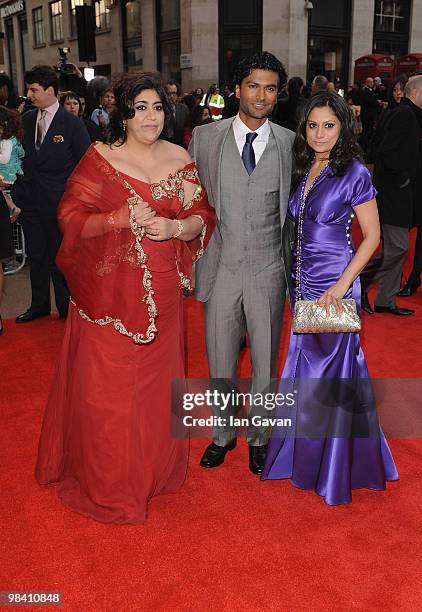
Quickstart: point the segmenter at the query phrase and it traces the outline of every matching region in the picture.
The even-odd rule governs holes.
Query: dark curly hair
[[[202,118],[204,110],[208,108],[209,115],[211,118],[211,112],[208,106],[195,105],[189,114],[187,118],[185,123],[185,127],[193,129],[202,123],[203,119]]]
[[[150,89],[156,91],[162,103],[165,117],[164,127],[160,137],[164,138],[169,135],[173,119],[172,109],[160,74],[156,72],[145,71],[134,74],[127,74],[122,76],[114,85],[113,89],[116,101],[116,108],[110,115],[109,125],[106,131],[105,138],[107,143],[121,145],[126,141],[127,137],[123,122],[128,119],[132,119],[135,115],[134,100],[142,91]]]
[[[398,105],[394,97],[393,91],[396,85],[399,85],[404,92],[408,79],[407,74],[401,74],[394,79],[390,84],[387,92],[388,108],[391,109],[396,108]]]
[[[330,167],[332,171],[331,176],[340,176],[344,174],[350,162],[356,160],[363,162],[362,152],[356,140],[354,128],[354,116],[352,110],[341,96],[335,92],[320,92],[312,97],[304,107],[300,117],[293,148],[294,169],[292,179],[292,189],[297,186],[309,170],[314,160],[315,152],[308,144],[306,138],[306,128],[309,115],[316,108],[329,107],[340,122],[341,128],[338,140],[330,152]]]
[[[53,87],[54,93],[57,97],[59,88],[59,80],[58,76],[56,72],[51,66],[43,65],[37,65],[30,70],[26,71],[24,76],[25,82],[28,86],[36,83],[42,86],[44,90],[47,90],[49,86]]]
[[[264,51],[249,56],[241,60],[237,66],[233,78],[234,84],[240,86],[244,78],[248,77],[252,71],[258,69],[272,71],[277,73],[279,77],[279,82],[278,86],[279,92],[287,81],[287,74],[283,65],[273,54]]]
[[[0,136],[0,139],[9,139],[14,135],[18,140],[22,141],[24,136],[20,114],[16,111],[0,105],[0,127],[2,128],[2,132]]]

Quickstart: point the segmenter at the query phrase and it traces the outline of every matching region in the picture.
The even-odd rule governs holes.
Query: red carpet
[[[211,472],[197,466],[206,441],[193,440],[189,473],[182,493],[153,499],[147,523],[141,527],[102,525],[66,510],[57,499],[54,488],[39,487],[32,476],[42,413],[64,325],[57,319],[44,319],[24,326],[5,321],[5,333],[0,340],[1,362],[0,404],[2,427],[1,460],[1,570],[0,590],[59,591],[64,594],[64,610],[87,612],[107,611],[206,610],[216,609],[233,611],[312,610],[422,610],[421,564],[422,440],[392,440],[391,445],[402,479],[388,485],[387,492],[355,491],[352,506],[329,507],[315,494],[295,489],[286,480],[261,482],[247,470],[247,448],[244,442],[229,456],[223,466]],[[421,375],[422,352],[422,291],[402,302],[419,310],[416,316],[403,319],[389,315],[365,316],[362,337],[371,374],[378,377],[416,377]],[[206,376],[201,306],[191,298],[186,303],[188,359],[189,377]],[[248,375],[249,367],[244,357],[241,374]],[[46,608],[28,607],[19,609],[34,610]]]

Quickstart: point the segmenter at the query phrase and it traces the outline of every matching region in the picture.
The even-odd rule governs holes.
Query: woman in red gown
[[[173,379],[184,377],[184,354],[182,320],[182,289],[189,289],[193,262],[201,256],[215,226],[215,218],[193,163],[185,150],[160,138],[171,119],[171,110],[161,81],[155,72],[122,78],[115,88],[117,108],[111,119],[109,144],[92,145],[72,175],[57,214],[64,237],[57,261],[68,282],[72,298],[63,344],[45,413],[39,446],[36,477],[41,484],[58,483],[58,496],[70,509],[103,522],[139,524],[146,520],[148,502],[153,496],[177,491],[184,482],[188,456],[188,440],[171,437],[171,384]]]

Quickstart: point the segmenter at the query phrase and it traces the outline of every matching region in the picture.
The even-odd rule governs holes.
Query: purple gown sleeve
[[[377,194],[377,192],[373,185],[370,173],[365,166],[357,162],[353,164],[350,180],[351,191],[350,198],[350,205],[354,207],[371,200],[375,198]]]

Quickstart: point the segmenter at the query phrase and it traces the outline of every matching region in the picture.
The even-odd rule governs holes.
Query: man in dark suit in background
[[[328,80],[324,75],[316,75],[313,80],[311,86],[311,96],[313,96],[321,92],[324,92],[328,90],[329,81]]]
[[[422,134],[422,76],[410,77],[405,89],[405,96],[398,107],[387,112],[379,127],[380,133],[375,162],[374,177],[374,184],[378,191],[377,201],[382,228],[383,247],[380,253],[369,262],[361,274],[362,296],[362,308],[370,314],[374,314],[367,297],[367,291],[373,282],[381,280],[374,306],[375,312],[397,315],[412,315],[414,310],[396,306],[395,297],[399,291],[403,264],[409,247],[409,228],[412,226],[415,210],[420,208],[422,199],[422,159],[420,147],[420,141]]]
[[[57,98],[59,81],[56,73],[50,66],[37,66],[24,74],[28,89],[27,95],[35,109],[23,114],[24,141],[25,157],[23,163],[24,176],[19,178],[13,187],[12,194],[14,200],[22,210],[22,222],[30,265],[30,275],[32,294],[32,300],[29,309],[17,317],[16,323],[24,323],[50,314],[50,278],[53,282],[57,309],[61,318],[66,318],[69,304],[69,292],[64,278],[55,264],[55,260],[61,241],[61,235],[57,223],[57,209],[61,198],[65,190],[68,178],[90,144],[89,136],[84,124],[79,118],[66,111],[60,106]]]
[[[362,134],[360,141],[360,143],[365,153],[365,160],[369,163],[374,163],[370,152],[372,140],[374,135],[375,129],[382,107],[382,106],[374,90],[374,79],[371,77],[367,77],[361,92],[361,112]]]
[[[231,118],[236,116],[239,110],[239,100],[235,93],[235,87],[232,83],[227,83],[224,89],[224,97],[225,103],[222,115],[223,115],[223,119]]]
[[[178,101],[180,94],[180,86],[174,81],[168,81],[166,85],[166,89],[169,97],[173,113],[173,136],[171,139],[172,142],[180,146],[183,146],[183,133],[187,118],[189,114],[189,110],[186,105]]]

